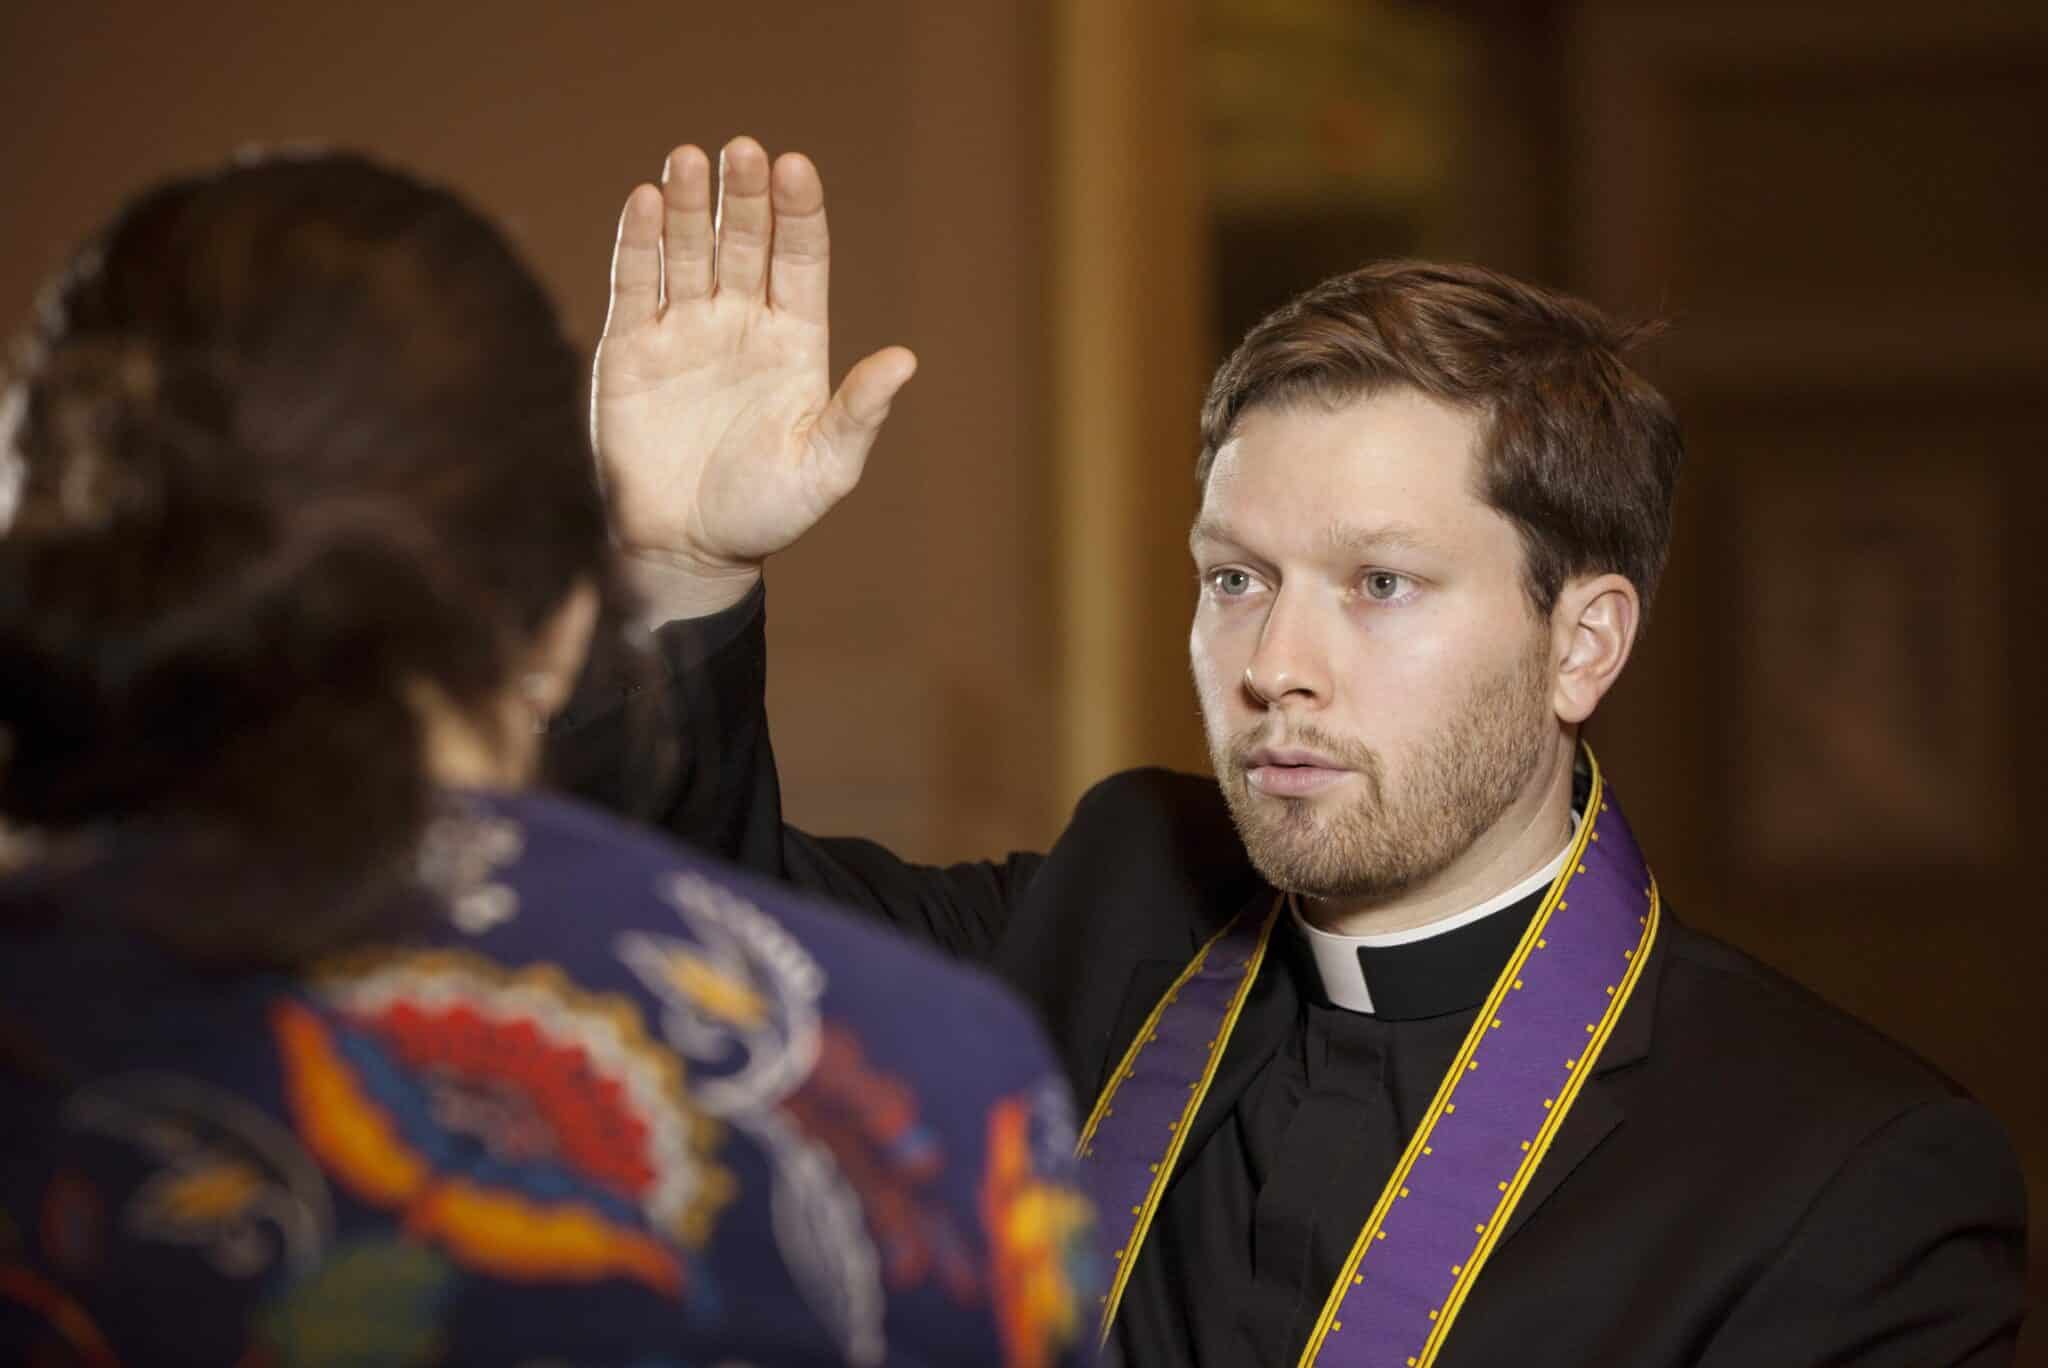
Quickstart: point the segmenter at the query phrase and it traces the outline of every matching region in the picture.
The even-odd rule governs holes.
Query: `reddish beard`
[[[1240,836],[1260,873],[1276,888],[1315,898],[1379,903],[1393,900],[1443,871],[1500,819],[1535,774],[1554,727],[1547,705],[1547,655],[1539,648],[1477,685],[1447,722],[1415,749],[1391,784],[1383,758],[1365,743],[1273,714],[1211,749],[1213,763]],[[1357,775],[1357,793],[1345,797],[1287,798],[1258,793],[1248,785],[1249,756],[1263,747],[1296,747],[1317,752]]]

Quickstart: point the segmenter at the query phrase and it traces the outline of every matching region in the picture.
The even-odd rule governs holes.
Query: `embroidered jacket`
[[[0,916],[26,894],[61,916],[41,930],[0,930],[0,1116],[0,1359],[10,1362],[848,1364],[1066,1364],[1082,1359],[1103,1269],[1072,1167],[1073,1109],[1037,1027],[995,983],[866,926],[558,798],[456,797],[425,843],[422,871],[446,904],[423,934],[294,975],[201,973],[117,927],[110,905],[148,896],[147,863],[113,841],[81,869],[0,880]]]

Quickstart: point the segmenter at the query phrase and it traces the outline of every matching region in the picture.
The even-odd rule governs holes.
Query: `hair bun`
[[[309,856],[348,876],[393,867],[419,826],[428,783],[415,698],[432,695],[480,726],[496,721],[526,646],[579,581],[618,594],[581,396],[585,373],[541,288],[504,239],[453,194],[355,157],[332,154],[235,166],[153,187],[124,206],[46,296],[15,411],[18,459],[0,466],[0,727],[13,731],[13,753],[0,770],[0,817],[54,828],[132,817],[204,820],[244,852]],[[260,920],[247,945],[281,946]]]
[[[201,357],[168,349],[139,336],[89,336],[57,342],[38,362],[34,386],[23,417],[23,446],[36,452],[36,461],[23,470],[10,535],[32,538],[86,536],[159,518],[179,486],[220,494],[219,476],[232,466],[223,448],[235,440],[232,400],[219,375]]]
[[[500,670],[495,634],[476,621],[477,592],[457,582],[426,529],[390,506],[328,500],[296,507],[232,475],[239,460],[227,397],[206,369],[131,341],[66,345],[47,358],[27,414],[30,458],[17,517],[0,542],[0,817],[54,828],[156,812],[215,819],[257,847],[315,865],[373,858],[365,826],[385,832],[395,853],[427,802],[417,717],[404,694],[410,678],[487,688]],[[329,820],[336,774],[382,794],[378,819],[339,833]]]

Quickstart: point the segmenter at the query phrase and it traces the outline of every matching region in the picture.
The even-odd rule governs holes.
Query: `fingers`
[[[662,196],[653,186],[642,184],[629,193],[620,219],[611,272],[611,291],[605,330],[607,334],[653,321],[659,311],[661,299],[661,270]]]
[[[867,454],[889,412],[894,399],[916,370],[918,360],[907,348],[888,347],[861,360],[850,371],[819,419],[818,431],[828,450],[829,473],[841,496],[858,481]]]
[[[674,303],[705,298],[711,293],[714,281],[714,243],[710,163],[704,151],[688,143],[673,150],[664,165],[662,195],[664,210],[662,252],[667,302]]]
[[[829,243],[823,186],[814,165],[804,155],[792,153],[776,159],[771,170],[771,200],[773,212],[773,237],[769,273],[769,301],[772,307],[820,324],[827,322]]]
[[[715,205],[709,159],[696,145],[678,145],[665,160],[660,190],[640,186],[629,196],[614,256],[613,301],[606,328],[628,326],[657,317],[663,305],[705,299],[716,293],[766,300],[771,307],[822,325],[828,320],[829,239],[822,183],[814,166],[803,154],[786,154],[771,165],[758,141],[741,135],[722,148]]]
[[[744,135],[729,142],[722,151],[717,221],[716,272],[718,292],[752,297],[764,293],[772,228],[768,158],[758,142]]]

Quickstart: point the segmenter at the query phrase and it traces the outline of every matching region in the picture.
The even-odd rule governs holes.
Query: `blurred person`
[[[626,202],[597,380],[598,451],[621,536],[676,621],[660,630],[691,767],[666,820],[754,869],[839,897],[996,971],[1038,1004],[1077,1090],[1097,1098],[1080,1151],[1115,1253],[1101,1330],[1132,1365],[1985,1365],[2010,1362],[2024,1303],[2025,1191],[1997,1121],[1934,1069],[1745,956],[1673,919],[1581,730],[1624,669],[1663,567],[1683,443],[1671,409],[1625,358],[1640,336],[1575,300],[1472,267],[1384,263],[1321,283],[1260,322],[1217,373],[1204,406],[1191,662],[1215,774],[1120,773],[1088,792],[1050,853],[928,869],[860,840],[820,839],[784,825],[765,714],[762,566],[847,494],[914,359],[898,348],[868,356],[829,390],[823,191],[810,164],[741,138],[723,149],[715,229],[709,158],[686,146]]]
[[[545,720],[563,705],[595,633],[626,609],[588,443],[583,370],[542,290],[498,233],[450,193],[345,154],[256,160],[158,187],[128,204],[53,289],[14,392],[0,542],[0,817],[11,829],[0,897],[0,1355],[6,1362],[1048,1364],[1088,1358],[1089,1209],[1073,1183],[1068,1095],[1028,1013],[992,983],[897,938],[572,801],[531,791]]]

